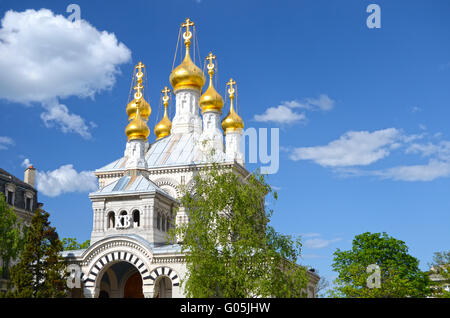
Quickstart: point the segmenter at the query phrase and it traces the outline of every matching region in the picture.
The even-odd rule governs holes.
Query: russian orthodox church
[[[236,83],[232,78],[227,84],[229,98],[228,113],[221,122],[224,100],[214,87],[215,57],[211,52],[206,59],[210,85],[202,95],[202,90],[206,80],[204,73],[191,59],[191,47],[195,26],[189,18],[182,25],[185,50],[184,60],[171,73],[169,78],[175,98],[175,113],[171,122],[168,111],[171,90],[166,87],[161,91],[164,110],[161,121],[154,128],[156,139],[152,144],[148,142],[150,130],[147,124],[151,113],[150,104],[144,99],[145,75],[145,65],[140,62],[136,65],[133,77],[134,97],[126,107],[129,122],[125,129],[127,140],[123,157],[95,171],[99,184],[99,190],[90,194],[93,212],[93,225],[90,247],[84,250],[66,251],[64,255],[70,264],[77,264],[81,269],[81,289],[72,289],[72,297],[161,297],[185,297],[180,281],[186,275],[186,264],[179,244],[169,244],[167,239],[168,229],[189,220],[186,211],[177,205],[181,185],[193,190],[193,179],[197,172],[213,160],[224,167],[233,169],[245,177],[249,173],[245,168],[244,157],[240,147],[244,124],[242,118],[238,115],[235,103]],[[315,296],[314,288],[319,278],[316,274],[308,272],[309,278],[308,293],[311,298]]]

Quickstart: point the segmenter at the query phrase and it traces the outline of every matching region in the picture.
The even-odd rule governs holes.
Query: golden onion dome
[[[146,123],[142,118],[140,114],[140,110],[138,107],[134,118],[130,121],[125,130],[125,134],[127,135],[128,141],[135,139],[140,139],[147,140],[148,137],[150,133],[150,129],[148,127]]]
[[[181,89],[192,89],[196,90],[200,92],[202,88],[205,83],[205,78],[203,73],[200,68],[195,65],[191,59],[189,54],[189,50],[190,49],[186,48],[186,55],[183,62],[172,71],[169,79],[174,91],[175,92]]]
[[[231,105],[230,111],[228,114],[222,121],[221,125],[225,133],[239,130],[244,128],[244,123],[241,117],[235,112],[232,103]]]
[[[147,122],[149,118],[151,113],[151,108],[148,102],[142,97],[143,98],[137,99],[135,98],[127,105],[126,110],[129,120],[132,120],[135,116],[137,110],[139,107],[141,117]]]
[[[235,91],[232,85],[237,83],[231,79],[230,80],[226,85],[230,85],[230,89],[228,90],[230,99],[230,110],[227,116],[223,119],[221,124],[225,134],[229,132],[231,132],[241,130],[244,128],[244,123],[241,117],[235,112],[233,103],[234,97],[234,93]]]
[[[163,95],[164,111],[164,115],[162,119],[155,127],[154,132],[156,136],[156,140],[158,140],[169,135],[170,135],[172,126],[172,124],[168,117],[167,112],[167,110],[169,98],[166,94],[171,91],[166,87],[161,91],[166,95],[164,97]]]
[[[187,18],[186,23],[182,24],[182,27],[186,27],[186,32],[182,35],[185,41],[185,45],[186,49],[185,57],[182,63],[174,69],[172,71],[169,78],[171,84],[173,88],[174,93],[179,90],[184,89],[193,89],[201,92],[202,88],[205,83],[205,77],[201,69],[196,65],[195,65],[190,56],[189,51],[192,36],[192,32],[189,31],[189,26],[193,26],[195,24]]]
[[[170,135],[172,124],[168,117],[167,116],[167,111],[165,110],[164,116],[162,120],[155,126],[154,132],[156,136],[156,140],[158,140],[169,135]]]
[[[207,65],[209,77],[210,77],[209,86],[205,93],[201,96],[199,101],[199,105],[202,110],[202,114],[208,111],[214,111],[221,112],[223,107],[224,103],[222,96],[216,91],[213,85],[213,79],[212,79],[214,72],[214,65],[211,61],[216,58],[210,51],[209,57],[205,58],[209,60],[209,64]]]

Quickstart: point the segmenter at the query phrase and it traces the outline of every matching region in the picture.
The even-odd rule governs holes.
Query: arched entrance
[[[124,261],[119,261],[114,263],[106,265],[104,269],[100,273],[98,282],[100,289],[98,297],[101,298],[144,298],[143,289],[143,282],[141,274],[136,266]]]

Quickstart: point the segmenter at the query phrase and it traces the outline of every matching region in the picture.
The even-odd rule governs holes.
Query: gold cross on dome
[[[186,22],[181,25],[182,27],[186,27],[186,36],[190,33],[189,28],[189,26],[193,26],[195,25],[193,21],[192,21],[188,18],[186,18]]]
[[[164,102],[168,101],[169,97],[169,96],[166,95],[170,92],[172,91],[169,89],[168,88],[166,85],[163,90],[160,92],[164,94],[163,99]]]
[[[135,91],[136,89],[137,91],[134,96],[136,100],[137,99],[139,99],[143,96],[142,95],[141,89],[143,89],[143,86],[139,83],[134,87]]]
[[[233,87],[236,83],[231,77],[228,83],[227,81],[227,86],[231,86],[230,87],[228,90],[228,92],[230,96],[230,98],[234,97],[234,93],[235,91]]]
[[[216,59],[216,56],[211,53],[213,52],[210,52],[208,56],[207,55],[206,60],[210,61],[209,62],[210,67],[211,66],[213,65],[212,61]]]
[[[139,62],[135,67],[137,70],[138,68],[140,73],[142,70],[142,68],[145,68],[145,65],[141,63],[143,62],[140,61]]]

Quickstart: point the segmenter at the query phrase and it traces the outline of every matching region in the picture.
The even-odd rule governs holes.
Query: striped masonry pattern
[[[149,285],[154,285],[155,282],[159,276],[166,276],[170,278],[173,286],[179,286],[180,284],[180,280],[178,276],[175,271],[174,271],[168,267],[166,267],[162,266],[155,269],[149,274],[151,282]]]
[[[148,270],[145,265],[143,261],[133,254],[128,252],[120,251],[112,252],[102,257],[95,263],[87,277],[84,277],[84,275],[81,277],[86,287],[94,287],[96,279],[98,275],[101,271],[108,263],[118,261],[125,261],[133,265],[137,268],[141,275],[143,280],[143,285],[154,285]]]

